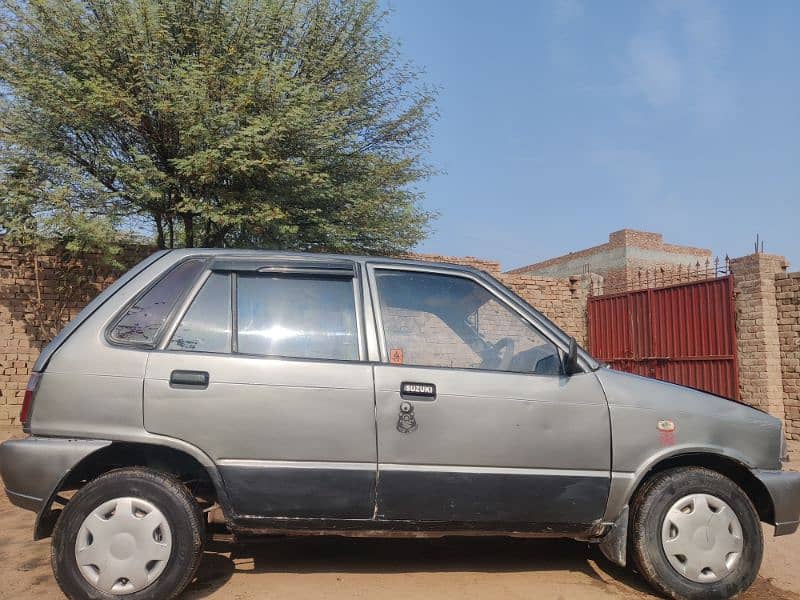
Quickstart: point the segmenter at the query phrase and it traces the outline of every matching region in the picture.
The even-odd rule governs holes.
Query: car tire
[[[111,471],[86,484],[67,503],[55,527],[51,549],[51,564],[56,579],[63,593],[70,599],[109,600],[123,598],[127,600],[169,600],[181,593],[194,577],[202,557],[204,541],[203,515],[196,501],[180,481],[161,472],[139,467]],[[86,564],[93,561],[103,565]]]
[[[696,467],[682,467],[661,472],[645,483],[637,493],[631,508],[630,549],[635,566],[649,584],[666,597],[677,599],[723,599],[730,598],[747,589],[754,581],[760,568],[763,551],[762,530],[757,512],[747,495],[730,479],[712,470]]]

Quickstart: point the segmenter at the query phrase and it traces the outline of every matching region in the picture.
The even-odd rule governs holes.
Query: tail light
[[[25,390],[24,398],[20,413],[20,420],[24,433],[30,433],[30,423],[33,405],[36,393],[41,377],[41,373],[33,372],[31,374]]]

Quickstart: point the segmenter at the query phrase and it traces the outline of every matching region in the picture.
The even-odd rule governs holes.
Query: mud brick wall
[[[800,272],[778,274],[775,279],[776,289],[776,301],[778,313],[778,328],[783,386],[783,394],[785,414],[786,432],[789,439],[800,440]]]
[[[501,274],[501,267],[498,261],[483,259],[471,256],[461,257],[443,255],[416,253],[406,255],[407,258],[432,262],[440,262],[472,267],[486,272],[496,277]]]
[[[764,410],[777,417],[784,418],[783,386],[781,367],[781,357],[778,330],[778,313],[776,299],[776,276],[786,269],[786,259],[781,256],[758,253],[731,260],[731,269],[734,279],[737,336],[739,360],[739,377],[740,399],[746,403]]]
[[[42,255],[0,243],[0,426],[8,426],[16,423],[30,372],[40,351],[86,304],[120,275],[122,271],[108,267],[102,256],[89,254],[76,258],[54,251]],[[147,247],[133,247],[117,258],[124,264],[133,265],[152,251]]]
[[[565,279],[517,274],[503,274],[498,278],[508,287],[564,330],[568,334],[574,337],[578,343],[585,347],[587,343],[587,302],[592,288],[602,287],[602,277],[593,274],[569,277]]]

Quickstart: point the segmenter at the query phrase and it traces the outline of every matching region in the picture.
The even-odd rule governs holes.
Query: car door
[[[144,420],[147,431],[188,441],[207,453],[218,465],[236,515],[252,517],[371,518],[374,510],[376,462],[373,379],[371,366],[362,359],[364,350],[357,264],[344,260],[306,261],[223,257],[215,259],[160,347],[149,356],[144,387]]]
[[[560,349],[537,328],[535,320],[484,284],[480,277],[454,269],[370,264],[370,283],[383,362],[375,367],[379,483],[377,516],[381,519],[494,524],[524,524],[552,531],[582,529],[603,515],[610,482],[610,421],[604,394],[594,374],[562,375]]]

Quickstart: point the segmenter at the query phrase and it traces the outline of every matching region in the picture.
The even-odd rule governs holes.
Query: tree
[[[63,239],[79,246],[112,247],[127,234],[152,236],[160,247],[228,246],[378,253],[403,252],[425,237],[432,214],[423,210],[414,184],[432,172],[422,159],[434,110],[434,95],[411,65],[402,61],[374,0],[5,0],[0,28],[0,226],[19,239]]]

